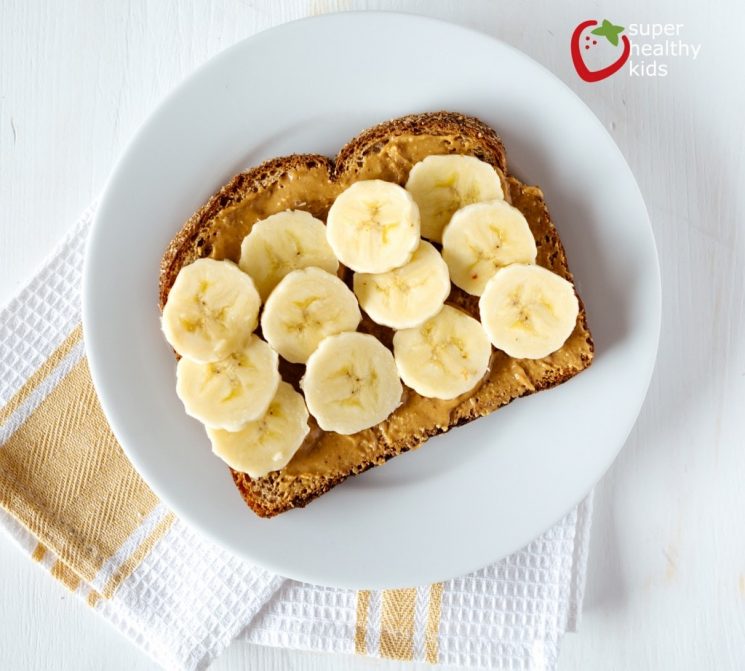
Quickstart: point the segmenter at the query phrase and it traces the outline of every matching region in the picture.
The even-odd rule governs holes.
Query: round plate
[[[464,574],[514,552],[558,520],[592,488],[621,448],[639,412],[654,365],[660,324],[660,280],[655,245],[643,198],[623,157],[599,121],[561,81],[519,51],[482,34],[436,20],[408,15],[354,12],[331,15],[290,23],[249,38],[217,56],[176,89],[141,128],[114,170],[101,202],[87,248],[84,285],[84,331],[91,371],[106,417],[131,461],[157,495],[183,519],[233,552],[285,576],[321,584],[359,588],[412,586]],[[190,214],[235,173],[273,156],[313,151],[333,155],[351,137],[377,122],[408,113],[443,109],[477,115],[503,137],[512,173],[543,188],[586,307],[598,354],[591,368],[559,387],[521,400],[348,481],[302,509],[269,520],[257,518],[243,503],[224,464],[212,455],[203,427],[186,415],[175,393],[175,360],[160,331],[157,304],[159,260],[168,243]],[[379,48],[382,34],[387,45],[405,45],[405,59],[397,48]]]

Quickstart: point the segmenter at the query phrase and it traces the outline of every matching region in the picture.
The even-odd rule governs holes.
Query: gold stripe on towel
[[[425,639],[425,658],[427,662],[434,664],[438,663],[439,653],[439,630],[441,615],[441,609],[443,590],[443,583],[435,583],[430,586],[429,603]]]
[[[156,526],[129,558],[124,561],[111,577],[104,588],[102,596],[106,598],[111,598],[116,590],[121,584],[137,567],[152,549],[155,545],[166,533],[169,530],[175,519],[175,515],[170,511],[164,517]]]
[[[44,363],[40,366],[14,395],[4,407],[0,408],[0,425],[6,421],[31,394],[42,381],[47,378],[50,374],[80,341],[82,337],[82,325],[78,325],[63,341]]]
[[[41,562],[43,560],[46,553],[46,549],[44,545],[38,542],[31,555],[32,559],[37,562]]]
[[[367,654],[366,644],[366,640],[368,621],[368,616],[370,600],[370,590],[361,590],[357,592],[355,636],[355,652],[358,654]]]
[[[79,576],[72,571],[68,566],[57,559],[51,569],[51,575],[65,585],[69,590],[74,592],[79,586],[81,581]]]
[[[380,639],[380,655],[386,658],[402,660],[413,660],[413,645],[415,618],[416,589],[412,588],[407,589],[385,590],[382,594],[382,613]]]
[[[105,561],[111,557],[159,502],[128,462],[105,420],[96,396],[85,359],[82,359],[0,449],[0,505],[7,509],[35,535],[37,539],[87,582],[91,582]]]

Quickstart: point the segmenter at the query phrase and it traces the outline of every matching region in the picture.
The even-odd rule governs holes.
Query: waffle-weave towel
[[[379,591],[356,591],[321,587],[286,579],[243,561],[205,539],[177,518],[147,487],[124,456],[100,409],[87,367],[81,324],[80,289],[84,244],[94,211],[89,209],[31,283],[0,314],[0,523],[30,556],[167,669],[203,669],[238,635],[258,644],[513,671],[555,669],[562,634],[577,627],[584,586],[591,502],[586,500],[525,549],[472,575],[419,588]]]

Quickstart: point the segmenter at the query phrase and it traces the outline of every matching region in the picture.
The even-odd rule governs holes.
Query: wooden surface
[[[565,638],[560,669],[720,671],[745,668],[745,488],[741,485],[745,474],[745,197],[745,104],[739,27],[745,19],[742,2],[719,8],[694,1],[587,3],[402,0],[387,2],[254,1],[84,0],[50,3],[39,0],[0,0],[0,302],[14,295],[80,212],[101,190],[111,166],[132,134],[165,93],[199,64],[235,41],[272,25],[309,14],[354,8],[385,8],[432,14],[488,32],[518,47],[555,72],[587,102],[614,137],[635,174],[652,218],[662,266],[664,297],[663,327],[658,364],[648,398],[628,444],[597,490],[585,613],[579,634]],[[0,669],[105,669],[134,671],[154,668],[151,662],[0,537]],[[697,60],[671,59],[668,77],[631,77],[623,72],[600,84],[584,85],[573,72],[567,51],[572,27],[585,18],[608,18],[619,24],[667,21],[684,24],[685,39],[703,44]],[[409,665],[255,648],[236,642],[212,667],[219,670],[254,669],[414,669]]]

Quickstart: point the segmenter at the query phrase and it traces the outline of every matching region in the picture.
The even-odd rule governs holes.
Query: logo
[[[605,18],[601,25],[585,34],[586,29],[599,25],[596,20],[588,20],[581,23],[576,27],[573,33],[570,46],[573,63],[578,75],[586,82],[598,82],[612,75],[622,68],[629,58],[631,51],[631,45],[627,35],[620,35],[624,30],[624,26],[616,26]],[[620,54],[609,64],[597,69],[591,69],[588,65],[587,59],[590,51],[599,46],[599,39],[604,40],[613,47],[616,53],[620,47]]]
[[[631,77],[667,77],[675,61],[687,60],[696,61],[701,51],[701,44],[684,40],[685,26],[680,23],[631,23],[626,27],[614,24],[605,18],[600,25],[594,20],[583,21],[574,30],[571,38],[570,51],[574,66],[581,79],[590,83],[601,81],[616,73],[628,63],[627,73]]]

